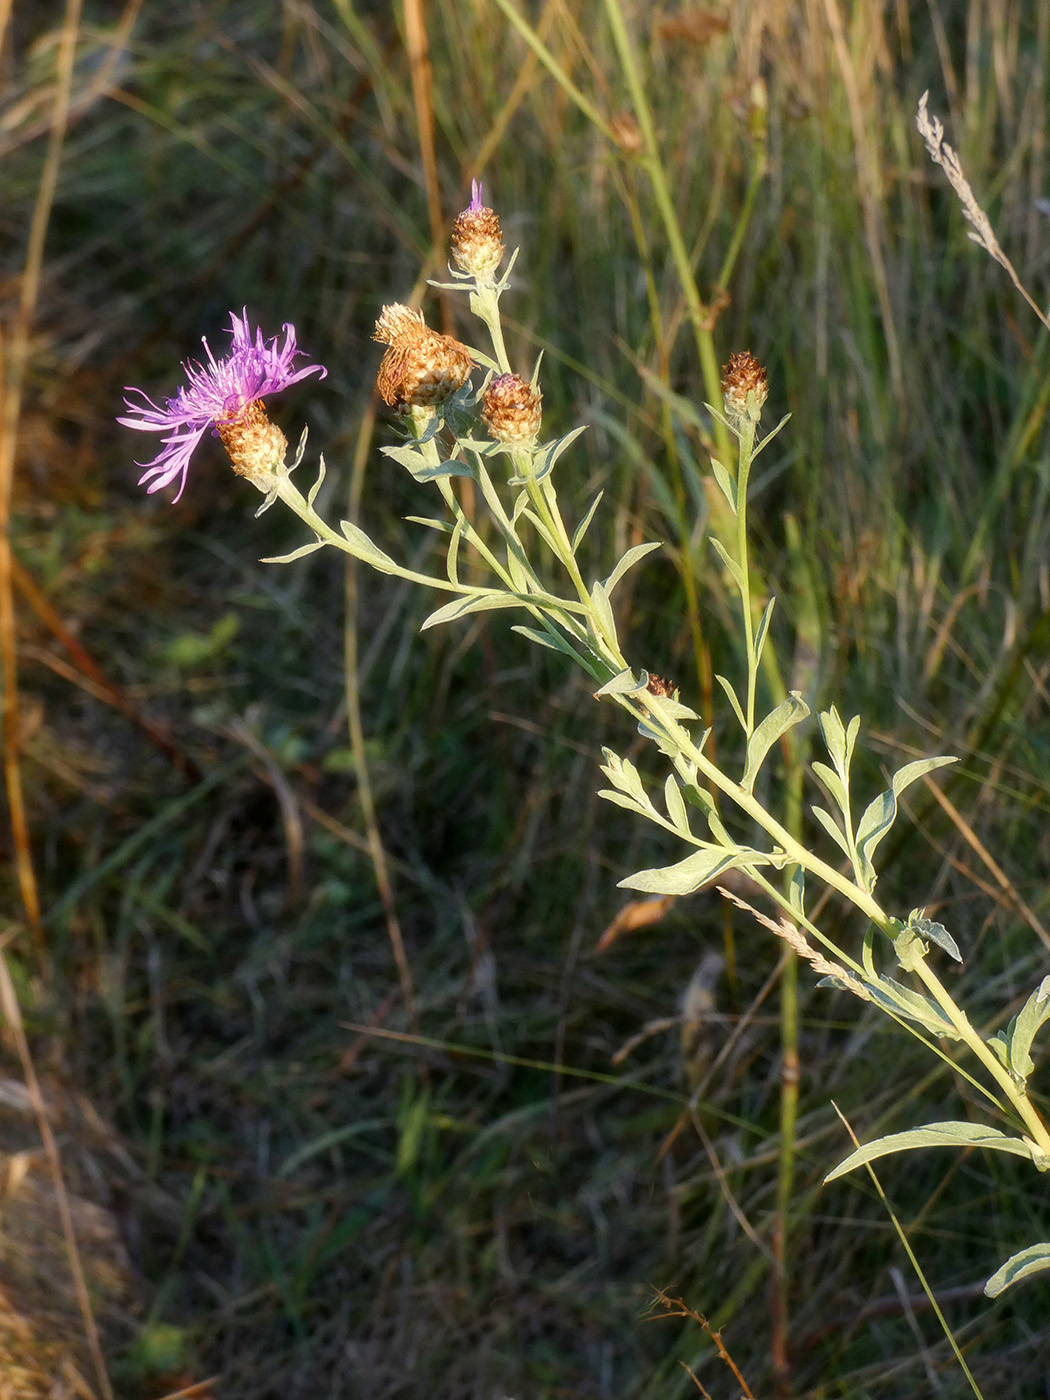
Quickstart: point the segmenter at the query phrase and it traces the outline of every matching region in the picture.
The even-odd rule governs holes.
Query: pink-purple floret
[[[190,458],[206,431],[218,421],[234,419],[244,404],[279,391],[315,372],[324,377],[328,371],[320,365],[307,365],[293,371],[292,360],[304,353],[296,348],[294,325],[283,325],[284,341],[279,347],[278,336],[266,343],[259,328],[253,337],[245,309],[240,318],[231,312],[232,345],[227,357],[217,360],[203,339],[208,364],[188,361],[182,366],[189,386],[179,388],[176,397],[167,399],[161,409],[139,389],[131,387],[125,389],[125,402],[132,417],[117,418],[122,425],[145,432],[167,433],[162,450],[146,467],[138,483],[152,493],[178,480],[177,501],[184,490]]]

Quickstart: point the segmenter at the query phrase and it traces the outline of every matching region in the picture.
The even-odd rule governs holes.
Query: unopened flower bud
[[[504,255],[504,247],[498,214],[482,204],[482,186],[476,181],[472,181],[472,199],[469,207],[458,215],[453,226],[451,241],[451,253],[454,261],[462,271],[474,277],[479,283],[490,282]]]
[[[523,444],[535,438],[540,430],[542,411],[542,396],[538,390],[515,374],[504,374],[493,379],[485,390],[482,401],[481,418],[493,438],[505,444]]]
[[[726,413],[732,418],[749,420],[757,425],[768,391],[766,371],[749,351],[733,354],[724,369],[721,385]]]
[[[232,417],[216,420],[216,428],[236,473],[245,478],[265,493],[274,488],[276,470],[284,463],[288,445],[287,440],[281,430],[269,420],[263,402],[257,399],[248,401]]]
[[[434,331],[427,327],[421,313],[399,304],[384,307],[376,325],[374,338],[389,347],[383,357],[377,379],[378,391],[386,404],[399,408],[432,407],[442,402],[463,385],[469,376],[473,363],[468,349],[451,336]]]

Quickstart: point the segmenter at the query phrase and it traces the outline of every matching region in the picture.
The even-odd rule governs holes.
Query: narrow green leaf
[[[627,668],[608,681],[596,692],[596,696],[601,697],[619,694],[633,694],[646,689],[648,682],[648,674],[644,669],[639,672],[640,679],[636,677],[632,669]]]
[[[615,621],[606,591],[600,583],[596,581],[592,586],[591,593],[591,601],[595,612],[602,626],[610,636],[615,639],[616,635]]]
[[[745,768],[741,783],[746,792],[750,793],[762,764],[770,749],[787,730],[809,715],[809,709],[798,692],[791,692],[786,699],[760,722],[748,739]]]
[[[812,804],[811,809],[816,818],[848,858],[850,853],[845,835],[829,812],[816,804]]]
[[[573,535],[571,543],[571,549],[574,556],[587,531],[598,506],[603,497],[604,492],[600,490],[595,497],[591,505]]]
[[[559,440],[552,444],[546,449],[541,463],[536,467],[536,480],[541,481],[549,476],[556,462],[564,452],[586,429],[586,424],[576,428]]]
[[[776,601],[775,597],[770,597],[762,616],[754,641],[754,653],[756,666],[760,663],[767,635],[771,617]],[[805,713],[809,715],[808,706]]]
[[[841,772],[846,766],[846,733],[836,708],[833,706],[827,711],[818,714],[818,723],[825,745],[837,771]]]
[[[746,733],[747,727],[742,708],[735,691],[730,682],[724,676],[716,675],[715,679],[719,682],[728,698],[742,730]]]
[[[441,533],[451,534],[454,528],[452,522],[445,520],[410,515],[403,518],[408,522],[420,524]]]
[[[857,1167],[894,1153],[931,1147],[948,1146],[967,1148],[982,1147],[1033,1159],[1033,1154],[1029,1145],[1021,1138],[1003,1133],[997,1129],[964,1121],[945,1121],[879,1138],[852,1153],[825,1177],[825,1183],[839,1178]]]
[[[791,415],[787,413],[780,421],[758,444],[754,450],[754,457],[757,457],[780,432],[789,420]]]
[[[628,549],[605,580],[603,586],[607,595],[611,595],[614,588],[627,571],[647,555],[661,547],[660,541],[640,544]]]
[[[1009,1068],[1022,1084],[1035,1068],[1030,1052],[1034,1037],[1050,1017],[1050,976],[1047,976],[1028,999],[1019,1013],[1012,1018],[1005,1032],[1001,1032],[989,1043],[998,1051],[998,1041],[1003,1041],[1002,1057]]]
[[[421,625],[421,631],[452,621],[472,613],[516,607],[521,605],[523,600],[512,594],[500,593],[494,594],[474,594],[454,599],[431,613]]]
[[[743,575],[738,565],[729,555],[719,540],[711,536],[711,543],[740,591],[743,592]]]
[[[920,994],[887,976],[877,976],[866,983],[873,1000],[890,1012],[921,1025],[932,1034],[954,1041],[960,1038],[959,1033],[937,1005]]]
[[[647,807],[641,804],[628,794],[623,792],[607,789],[600,789],[596,795],[627,810],[649,818],[651,814]]]
[[[737,510],[736,501],[736,485],[734,477],[718,459],[710,458],[713,475],[735,516]]]
[[[987,1297],[994,1298],[1013,1285],[1037,1273],[1050,1268],[1050,1243],[1044,1242],[1029,1246],[1010,1257],[989,1279],[983,1289]]]
[[[692,835],[685,803],[681,790],[674,774],[669,774],[665,781],[665,804],[669,819],[676,828],[686,836]]]
[[[510,630],[520,634],[536,644],[579,660],[577,653],[569,643],[558,635],[545,632],[520,624],[514,624]]]
[[[259,562],[278,564],[289,563],[306,556],[323,547],[325,542],[321,540],[314,540],[285,555],[262,558]]]
[[[858,825],[856,836],[858,852],[863,860],[871,866],[875,851],[892,826],[898,814],[898,797],[912,783],[929,772],[957,761],[954,757],[943,756],[914,761],[903,766],[891,777],[891,786],[872,801],[866,809]]]
[[[326,476],[326,468],[323,454],[321,454],[319,460],[318,473],[314,483],[310,489],[307,496],[307,506],[312,507],[319,490]]]
[[[819,761],[814,761],[812,765],[813,770],[823,783],[844,817],[849,818],[849,802],[843,782],[839,775],[825,764]]]
[[[450,581],[458,587],[459,583],[458,570],[458,556],[464,524],[464,519],[460,516],[456,521],[454,529],[449,542],[446,561],[447,574]]]
[[[669,867],[643,870],[622,879],[618,882],[619,887],[650,893],[684,895],[694,892],[717,875],[738,865],[736,852],[729,850],[709,848],[696,851],[682,861]]]
[[[395,571],[397,566],[393,560],[374,544],[362,530],[351,522],[342,519],[339,523],[341,532],[350,544],[358,558],[367,563],[381,572]]]

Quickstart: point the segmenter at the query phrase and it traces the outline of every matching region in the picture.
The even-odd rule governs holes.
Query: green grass
[[[329,463],[328,516],[344,510],[379,353],[369,336],[382,302],[407,299],[432,248],[403,34],[390,7],[341,4],[281,12],[249,3],[177,14],[146,5],[108,96],[69,126],[32,345],[15,486],[14,552],[107,674],[204,774],[192,781],[121,714],[45,663],[66,653],[35,613],[20,607],[23,763],[47,938],[15,945],[40,1072],[84,1088],[128,1151],[94,1188],[123,1206],[143,1281],[141,1322],[180,1328],[189,1353],[177,1375],[126,1381],[147,1396],[221,1370],[223,1396],[668,1397],[697,1394],[680,1359],[717,1395],[733,1385],[694,1322],[645,1320],[654,1287],[664,1288],[716,1321],[756,1395],[771,1395],[769,1269],[736,1212],[766,1244],[775,1201],[779,1073],[775,949],[735,914],[738,985],[719,987],[713,1047],[741,1028],[691,1120],[675,1019],[695,965],[726,934],[723,905],[702,893],[600,956],[591,950],[624,899],[617,878],[675,853],[594,795],[601,742],[628,750],[634,737],[548,654],[531,655],[496,617],[417,635],[431,600],[378,575],[357,578],[357,675],[369,768],[426,1045],[347,1030],[362,1025],[408,1035],[348,748],[343,667],[344,577],[327,553],[278,569],[255,562],[302,541],[276,511],[264,516],[209,445],[178,507],[143,498],[130,463],[141,442],[112,423],[125,382],[171,394],[177,365],[244,303],[272,334],[287,319],[331,373],[278,405],[290,438],[305,420]],[[825,19],[773,1],[746,7],[706,46],[664,36],[650,5],[627,7],[677,216],[705,300],[737,226],[754,151],[742,113],[756,73],[768,81],[769,165],[713,335],[719,358],[749,346],[770,370],[769,419],[794,414],[755,482],[759,566],[777,594],[791,683],[866,719],[867,781],[912,749],[964,755],[944,790],[1036,915],[1046,919],[1048,500],[1046,341],[999,269],[967,240],[961,215],[914,133],[914,105],[927,86],[1004,246],[1039,299],[1049,227],[1030,201],[1046,191],[1047,28],[1035,3],[948,7],[940,47],[927,8],[840,2],[842,48]],[[671,542],[622,593],[621,631],[631,657],[698,693],[687,573],[713,670],[734,673],[742,652],[705,535],[708,433],[678,407],[705,397],[684,297],[643,165],[595,129],[490,3],[435,0],[428,13],[441,204],[448,218],[466,204],[476,156],[520,268],[504,304],[522,373],[542,347],[545,424],[552,433],[588,422],[558,487],[572,519],[604,488],[590,571],[641,538]],[[795,1395],[885,1397],[927,1390],[932,1367],[950,1396],[969,1394],[920,1298],[910,1320],[887,1271],[918,1292],[882,1207],[860,1177],[817,1188],[847,1146],[831,1097],[863,1138],[959,1111],[967,1086],[802,973],[800,1113],[789,1297]],[[1028,994],[1046,959],[1032,932],[956,826],[919,789],[879,889],[890,906],[934,905],[968,956],[958,982],[980,1017]],[[881,1179],[938,1291],[980,1282],[1013,1250],[1045,1233],[1034,1184],[1009,1163],[934,1154],[884,1163]],[[1032,1395],[1047,1343],[1038,1284],[995,1301],[955,1297],[945,1309],[986,1396]],[[630,103],[601,3],[516,6],[606,120]],[[415,486],[380,454],[382,420],[366,457],[361,519],[384,549],[411,558],[429,545],[403,517],[423,510]],[[7,128],[5,226],[21,237],[40,176],[43,145]],[[12,47],[13,101],[44,94],[54,54],[24,15]],[[85,19],[78,82],[88,81],[105,35]]]

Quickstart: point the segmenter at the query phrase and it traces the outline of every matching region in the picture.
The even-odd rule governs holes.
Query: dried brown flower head
[[[396,408],[431,407],[443,401],[464,384],[474,363],[467,348],[452,337],[432,330],[426,326],[422,313],[399,304],[385,306],[376,324],[374,339],[389,346],[383,357],[377,377],[377,388],[385,403]]]
[[[486,388],[482,401],[481,418],[492,437],[505,444],[522,444],[535,438],[540,430],[542,411],[542,395],[530,383],[513,374],[504,374],[493,379]]]
[[[230,459],[234,471],[266,493],[275,485],[275,469],[284,462],[288,446],[287,440],[281,430],[269,420],[263,401],[256,399],[246,402],[232,418],[216,420],[216,429]]]
[[[676,688],[671,681],[654,673],[650,673],[646,687],[647,692],[657,697],[674,698]]]
[[[768,392],[766,371],[749,351],[734,353],[724,368],[721,384],[725,409],[729,416],[740,419],[750,419],[753,423],[757,423]]]
[[[504,255],[504,247],[498,214],[482,204],[482,186],[476,181],[472,181],[472,200],[468,208],[458,215],[453,226],[451,241],[452,258],[461,270],[473,276],[480,282],[490,282]]]

